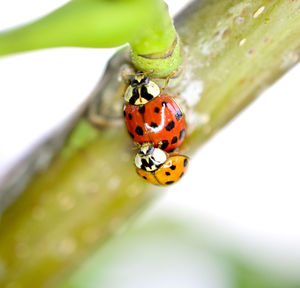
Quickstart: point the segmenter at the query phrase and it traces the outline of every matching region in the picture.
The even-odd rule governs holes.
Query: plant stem
[[[139,179],[135,174],[132,162],[133,153],[131,143],[124,128],[99,130],[93,127],[85,120],[81,119],[72,132],[66,146],[53,162],[47,170],[36,176],[21,197],[3,215],[0,225],[0,286],[13,285],[20,287],[44,287],[61,282],[67,272],[102,243],[133,215],[164,189],[151,186]],[[299,60],[300,42],[300,1],[271,1],[255,0],[251,1],[215,0],[193,4],[181,14],[176,23],[185,54],[185,77],[177,88],[183,97],[190,101],[194,112],[202,117],[202,121],[194,121],[194,131],[188,135],[185,146],[186,152],[192,152],[222,127],[265,88],[276,80]],[[109,73],[114,82],[119,71]]]
[[[9,54],[38,49],[56,47],[68,46],[91,47],[114,47],[129,43],[132,45],[133,50],[142,55],[161,52],[170,47],[176,35],[172,22],[164,3],[160,0],[121,0],[117,1],[97,0],[74,0],[69,2],[65,5],[42,18],[30,24],[11,30],[0,33],[0,56]]]

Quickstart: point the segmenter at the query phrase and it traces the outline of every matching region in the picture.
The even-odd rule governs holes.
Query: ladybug
[[[168,153],[160,149],[155,147],[149,143],[144,143],[139,150],[135,158],[135,162],[137,174],[144,178],[144,179],[150,183],[163,186],[172,184],[178,181],[185,173],[188,167],[189,163],[189,159],[187,156],[181,155],[177,153]]]
[[[168,152],[172,151],[181,145],[185,137],[186,131],[186,127],[184,115],[174,99],[168,95],[164,94],[160,95],[160,89],[157,84],[150,80],[148,76],[142,76],[138,75],[133,77],[124,95],[126,103],[123,110],[125,123],[127,127],[129,134],[135,142],[140,144],[148,142]]]

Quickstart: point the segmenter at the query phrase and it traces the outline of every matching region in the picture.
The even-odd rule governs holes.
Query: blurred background
[[[300,138],[299,134],[300,112],[299,82],[300,68],[299,64],[270,88],[263,92],[261,96],[215,136],[192,158],[190,169],[184,179],[172,187],[127,229],[123,230],[77,270],[68,282],[69,287],[144,287],[203,287],[207,288],[252,287],[300,287]],[[27,53],[0,59],[0,181],[11,168],[27,153],[33,150],[44,138],[61,125],[86,98],[102,74],[106,63],[116,49],[95,49],[61,48]],[[29,0],[22,2],[18,0],[0,2],[0,31],[41,16],[67,2],[60,0]],[[169,1],[170,14],[174,15],[190,1]]]

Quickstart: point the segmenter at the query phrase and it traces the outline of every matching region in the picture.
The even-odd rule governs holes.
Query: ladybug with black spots
[[[125,92],[124,97],[125,103],[123,112],[124,114],[124,118],[129,134],[134,141],[141,144],[147,142],[152,143],[156,147],[168,152],[172,151],[181,145],[185,137],[186,131],[186,125],[183,112],[173,98],[166,94],[161,95],[159,86],[154,82],[150,80],[149,76],[137,74],[130,80],[130,84]]]
[[[150,183],[163,186],[172,184],[178,181],[185,173],[188,168],[189,162],[189,157],[176,153],[168,153],[158,148],[156,148],[149,143],[144,143],[139,150],[135,158],[135,162],[137,174]]]

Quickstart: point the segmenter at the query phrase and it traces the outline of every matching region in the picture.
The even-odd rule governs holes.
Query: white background
[[[299,178],[300,148],[299,127],[300,119],[299,78],[300,66],[298,65],[253,103],[210,141],[193,157],[189,171],[183,180],[172,188],[153,208],[151,213],[170,211],[183,213],[215,225],[224,231],[227,236],[239,246],[262,251],[280,260],[278,265],[289,265],[294,262],[299,262],[300,256],[300,184]],[[60,124],[84,99],[94,86],[114,49],[95,49],[61,48],[21,54],[0,59],[0,179],[13,164],[17,160]],[[10,0],[0,2],[0,30],[31,20],[48,12],[67,1]],[[172,15],[185,3],[177,4],[173,1],[168,1]]]

